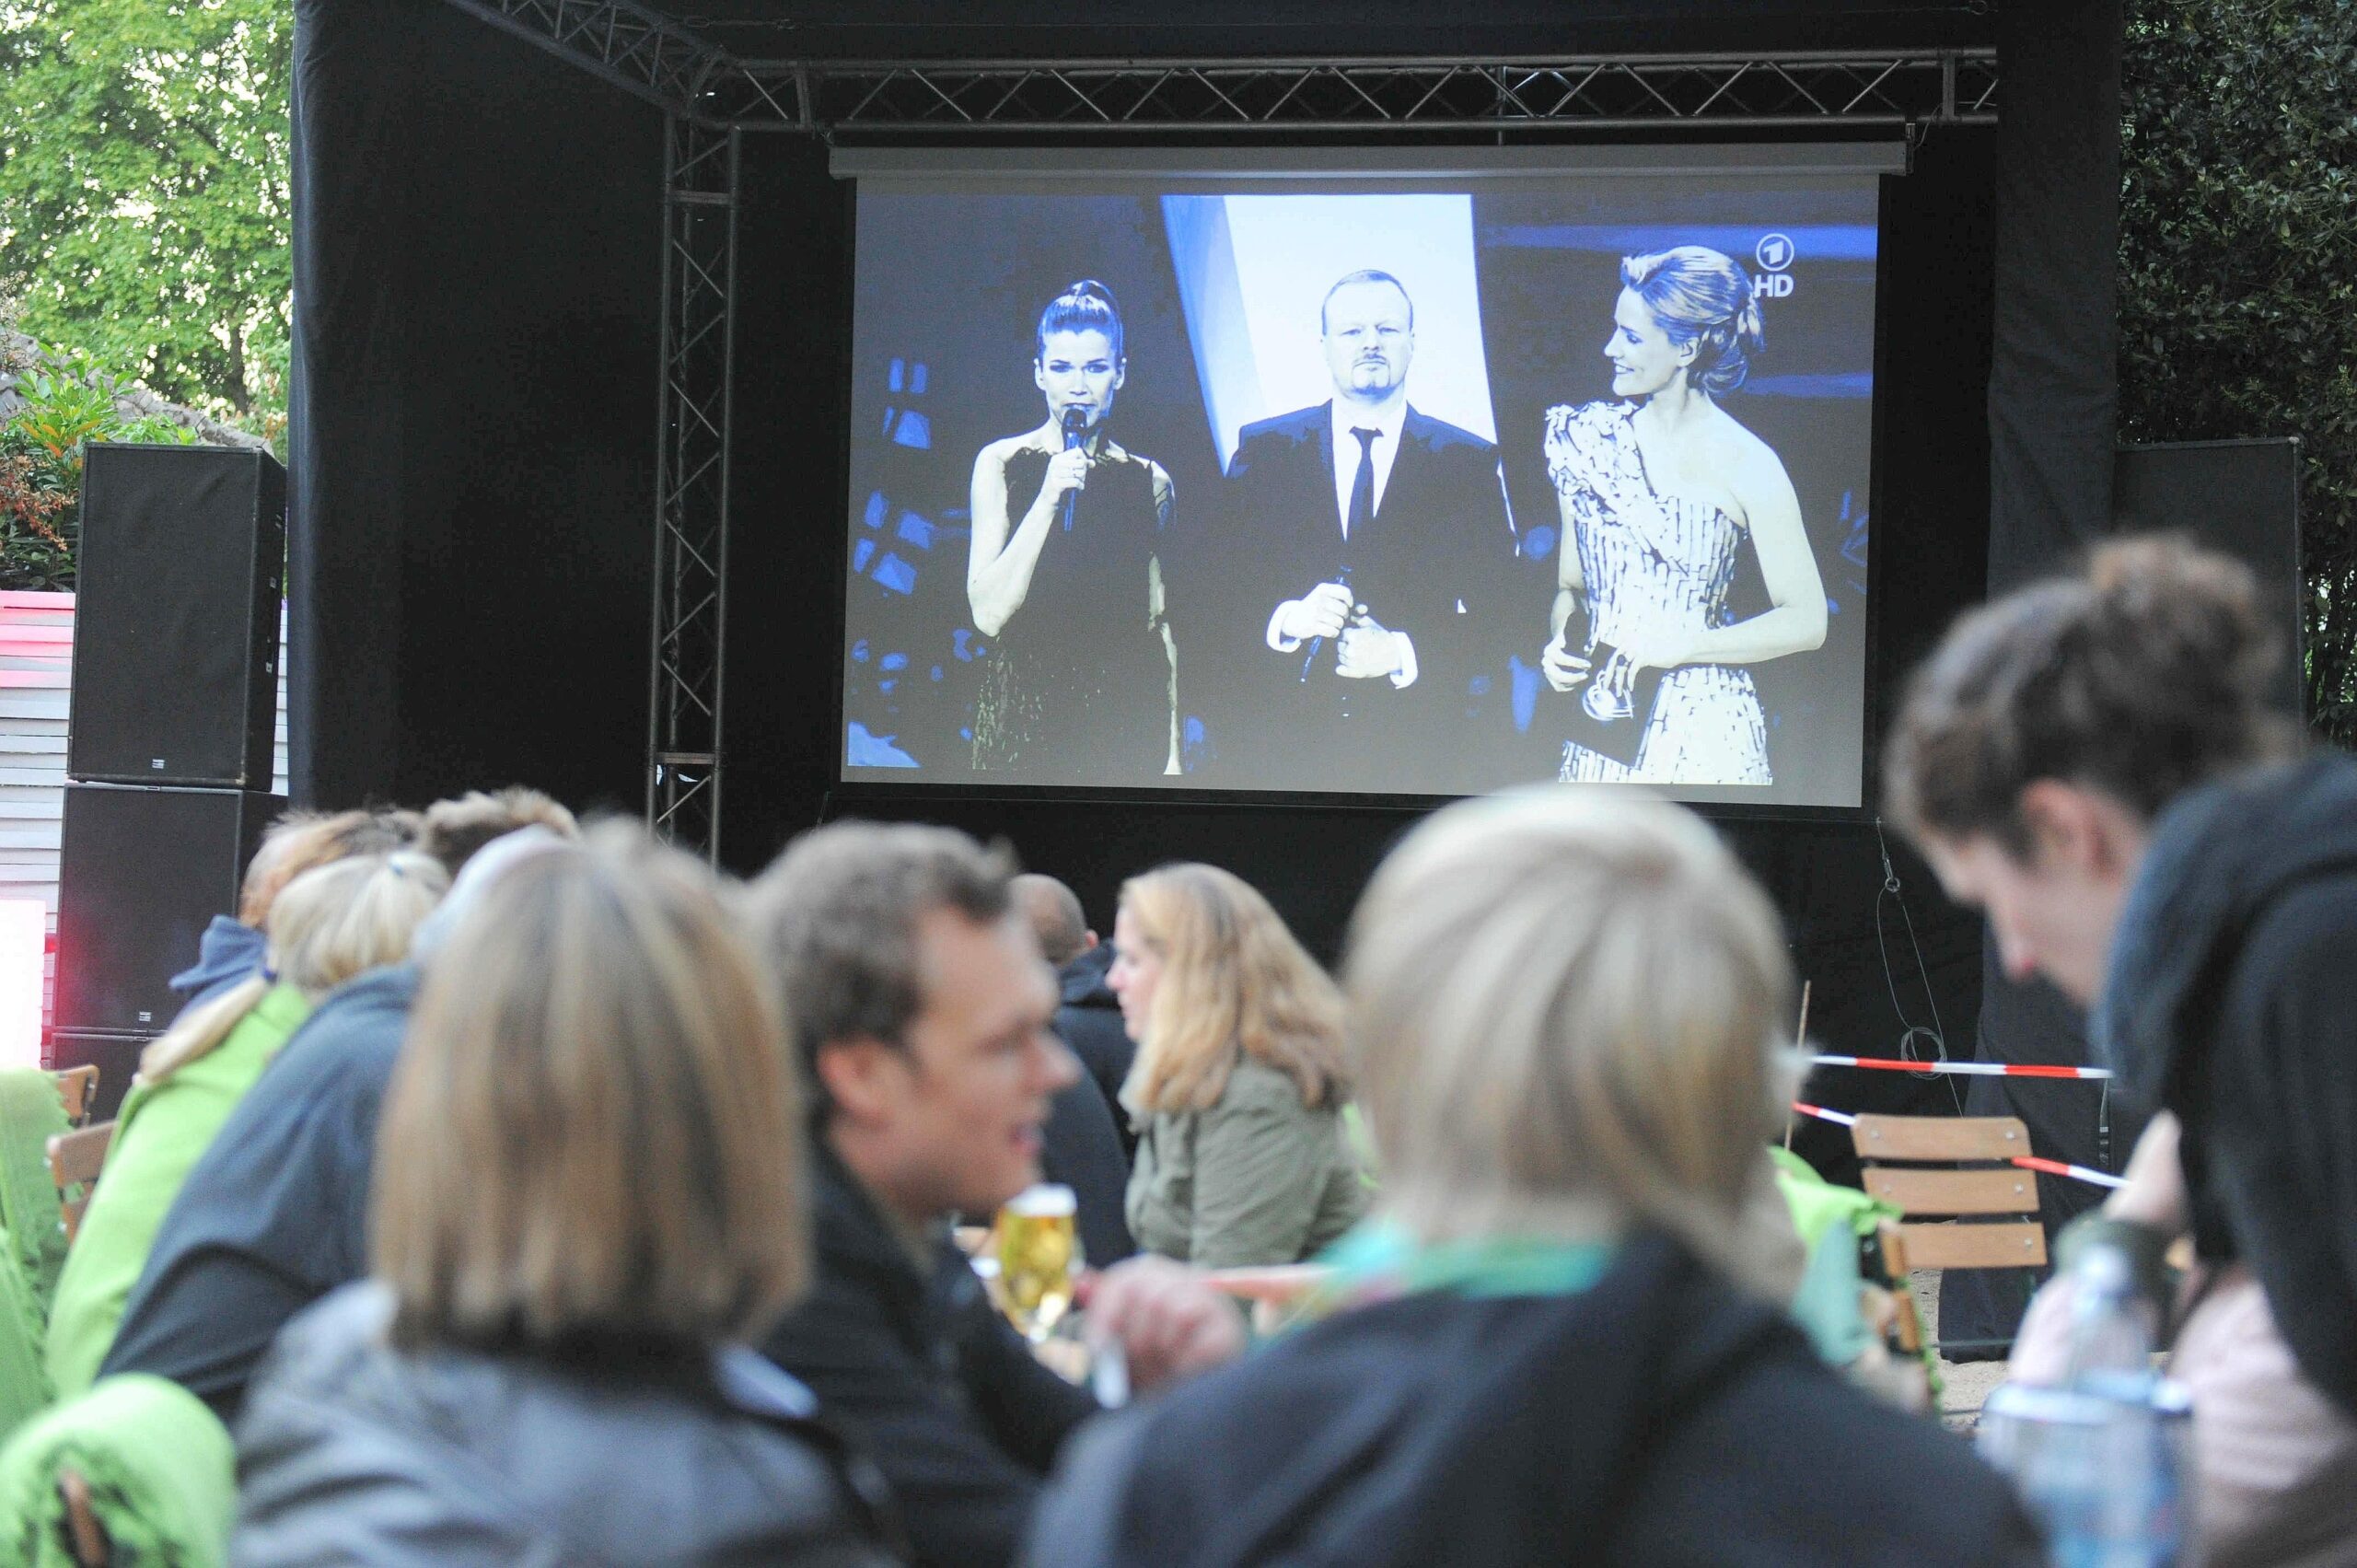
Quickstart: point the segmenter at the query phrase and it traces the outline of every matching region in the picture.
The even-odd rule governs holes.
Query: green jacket
[[[1341,1135],[1339,1107],[1306,1108],[1291,1076],[1248,1057],[1233,1068],[1219,1103],[1202,1112],[1155,1112],[1144,1126],[1127,1195],[1127,1219],[1140,1249],[1209,1268],[1289,1264],[1312,1257],[1347,1232],[1367,1207],[1370,1194]]]
[[[214,1568],[225,1562],[238,1501],[231,1437],[204,1404],[180,1388],[158,1377],[134,1374],[110,1377],[78,1399],[66,1401],[17,1432],[0,1451],[0,1561],[39,1568],[71,1568],[75,1560],[58,1484],[62,1470],[72,1469],[88,1484],[93,1513],[111,1545],[110,1562],[169,1568]]]
[[[215,1051],[183,1066],[158,1085],[136,1085],[123,1105],[102,1172],[72,1247],[51,1307],[44,1361],[57,1398],[70,1399],[89,1388],[114,1339],[128,1297],[142,1272],[161,1223],[191,1170],[266,1065],[309,1015],[312,1005],[296,987],[283,983],[269,990]]]

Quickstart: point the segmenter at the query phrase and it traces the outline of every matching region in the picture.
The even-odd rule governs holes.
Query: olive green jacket
[[[1290,1075],[1248,1057],[1233,1068],[1220,1102],[1203,1111],[1154,1113],[1144,1121],[1127,1195],[1127,1220],[1140,1249],[1211,1268],[1286,1264],[1306,1260],[1341,1237],[1364,1213],[1371,1194],[1341,1135],[1339,1106],[1306,1109]]]

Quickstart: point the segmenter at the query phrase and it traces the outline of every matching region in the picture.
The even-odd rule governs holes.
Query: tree
[[[2357,741],[2357,0],[2127,0],[2120,251],[2119,256],[2121,438],[2142,442],[2293,435],[2303,440],[2302,534],[2306,582],[2307,685],[2311,715],[2320,733],[2346,746]]]
[[[0,292],[19,297],[23,330],[49,343],[70,345],[132,374],[164,398],[228,414],[269,435],[283,417],[290,306],[289,97],[293,17],[285,0],[0,0]]]

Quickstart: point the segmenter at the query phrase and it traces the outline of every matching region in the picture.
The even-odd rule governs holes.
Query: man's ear
[[[857,1123],[872,1123],[889,1118],[906,1079],[910,1066],[903,1051],[872,1036],[862,1036],[821,1045],[814,1061],[817,1075],[837,1114]]]
[[[2019,811],[2031,834],[2034,860],[2040,865],[2106,877],[2116,875],[2129,857],[2128,846],[2120,841],[2121,815],[2118,807],[2082,786],[2053,779],[2038,779],[2025,787],[2020,797]]]
[[[1100,945],[1100,937],[1093,929],[1084,932],[1083,951],[1093,950]]]

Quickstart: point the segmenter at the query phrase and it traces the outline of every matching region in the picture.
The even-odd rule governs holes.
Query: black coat
[[[1190,662],[1202,674],[1220,779],[1244,787],[1330,789],[1369,785],[1440,794],[1480,785],[1477,752],[1504,734],[1503,653],[1507,638],[1505,593],[1516,548],[1493,444],[1409,408],[1394,462],[1372,522],[1345,540],[1337,503],[1329,402],[1245,426],[1230,466],[1212,557],[1193,571],[1186,624],[1204,631],[1180,651],[1182,692],[1189,688]],[[1404,690],[1386,679],[1345,679],[1334,672],[1335,647],[1279,654],[1265,640],[1276,605],[1334,579],[1347,566],[1353,594],[1376,623],[1411,637],[1419,678]],[[1544,606],[1531,606],[1533,645]]]
[[[154,1373],[187,1387],[232,1425],[253,1370],[283,1324],[314,1301],[366,1272],[366,1225],[378,1115],[420,981],[414,965],[372,970],[330,993],[271,1063],[192,1170],[162,1223],[100,1373]]]
[[[1130,1164],[1118,1129],[1094,1081],[1084,1074],[1055,1096],[1042,1134],[1040,1163],[1044,1179],[1072,1188],[1076,1196],[1076,1228],[1088,1267],[1105,1267],[1127,1258],[1136,1250],[1126,1224],[1125,1206]]]
[[[1045,1369],[992,1305],[970,1265],[945,1236],[936,1241],[923,1271],[842,1163],[823,1146],[815,1156],[817,1282],[811,1295],[792,1311],[763,1347],[766,1354],[811,1388],[828,1414],[873,1453],[890,1487],[919,1562],[939,1568],[995,1568],[1011,1561],[1056,1451],[1076,1424],[1098,1409],[1091,1398]]]
[[[808,1391],[748,1350],[707,1353],[640,1345],[582,1351],[562,1362],[447,1348],[403,1353],[384,1342],[391,1299],[379,1286],[360,1284],[338,1293],[292,1322],[259,1376],[239,1432],[240,1517],[232,1554],[242,1568],[288,1568],[335,1562],[376,1564],[664,1563],[819,1568],[881,1568],[902,1560],[889,1546],[881,1479],[819,1419]]]
[[[2305,1377],[2357,1419],[2357,762],[2335,753],[2188,794],[2159,817],[2121,918],[2092,1033],[2131,1100],[2175,1111],[2183,1126],[2180,1152],[2202,1256],[2247,1261],[2264,1286],[2274,1318]]]
[[[1075,1056],[1104,1099],[1122,1144],[1125,1168],[1134,1156],[1138,1137],[1119,1098],[1134,1059],[1136,1047],[1127,1032],[1115,994],[1106,981],[1116,952],[1110,942],[1101,942],[1073,958],[1059,973],[1061,1001],[1054,1021],[1055,1031]]]
[[[2044,1556],[2005,1484],[1940,1426],[1880,1405],[1825,1368],[1784,1316],[1732,1290],[1666,1239],[1637,1237],[1590,1290],[1571,1295],[1469,1297],[1429,1292],[1346,1312],[1092,1429],[1078,1445],[1041,1510],[1027,1560],[1037,1568],[1421,1568],[1427,1564],[1802,1565],[2032,1566]]]

